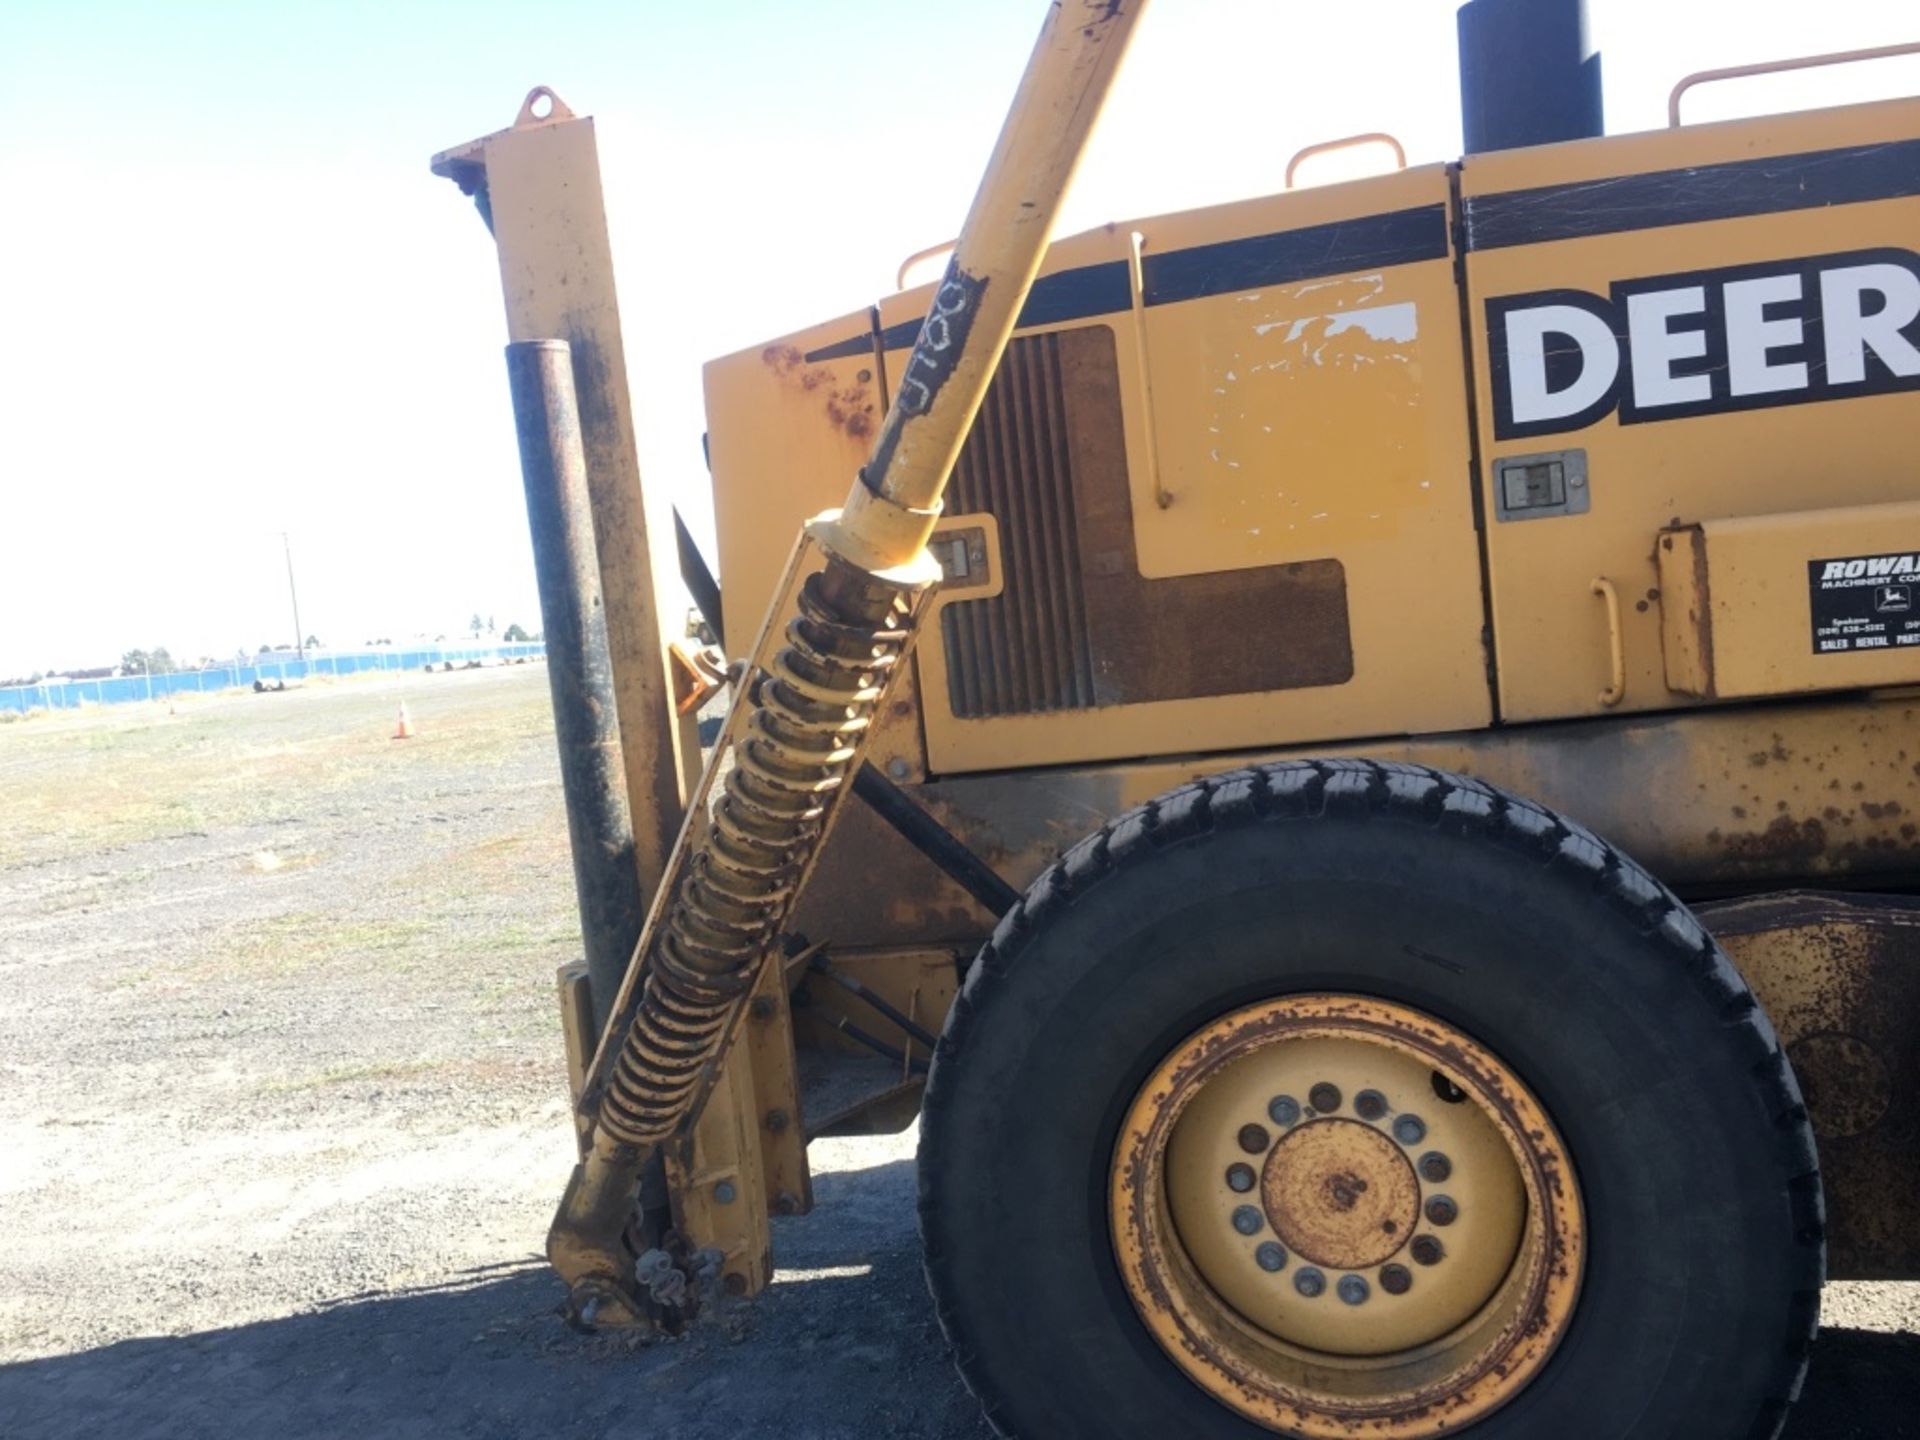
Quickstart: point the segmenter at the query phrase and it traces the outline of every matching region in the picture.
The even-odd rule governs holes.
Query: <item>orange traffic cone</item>
[[[403,701],[399,707],[396,729],[392,738],[396,740],[411,738],[414,732],[405,703]]]

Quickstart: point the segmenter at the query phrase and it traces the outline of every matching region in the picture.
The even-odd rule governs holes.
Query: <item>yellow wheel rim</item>
[[[1109,1208],[1119,1268],[1135,1307],[1182,1372],[1235,1411],[1282,1434],[1309,1437],[1379,1436],[1407,1440],[1452,1433],[1506,1403],[1540,1372],[1570,1322],[1584,1265],[1584,1230],[1578,1190],[1565,1148],[1541,1107],[1505,1065],[1453,1027],[1406,1007],[1354,996],[1308,995],[1256,1005],[1229,1015],[1187,1038],[1156,1070],[1129,1108],[1113,1161]]]

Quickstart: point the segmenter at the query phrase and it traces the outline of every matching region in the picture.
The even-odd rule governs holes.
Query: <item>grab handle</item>
[[[1407,164],[1404,148],[1394,136],[1384,132],[1367,132],[1347,137],[1311,144],[1298,151],[1289,161],[1285,171],[1285,188],[1293,189],[1298,167],[1308,159],[1336,151],[1368,145],[1385,145],[1393,151],[1396,170],[1404,170]]]
[[[1609,637],[1610,680],[1598,697],[1599,704],[1610,709],[1621,703],[1625,692],[1625,663],[1620,604],[1617,589],[1607,577],[1598,577],[1592,583],[1592,593],[1604,600]]]
[[[1700,85],[1732,79],[1858,62],[1920,53],[1920,41],[1830,53],[1700,71],[1685,77],[1676,84],[1669,97],[1668,112],[1670,127],[1681,127],[1681,100],[1688,90]]]

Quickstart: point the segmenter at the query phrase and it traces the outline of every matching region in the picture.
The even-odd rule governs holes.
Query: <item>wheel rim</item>
[[[1182,1042],[1141,1088],[1123,1124],[1110,1179],[1110,1215],[1121,1278],[1150,1332],[1184,1373],[1233,1410],[1280,1433],[1308,1437],[1389,1436],[1407,1440],[1452,1433],[1506,1403],[1538,1375],[1570,1322],[1584,1266],[1584,1228],[1578,1189],[1565,1148],[1542,1108],[1503,1063],[1453,1027],[1409,1008],[1363,997],[1309,994],[1253,1006],[1223,1017]]]

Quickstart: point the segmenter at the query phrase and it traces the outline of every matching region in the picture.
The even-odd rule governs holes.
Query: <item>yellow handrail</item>
[[[1395,158],[1397,171],[1405,169],[1407,163],[1404,148],[1394,136],[1385,132],[1367,132],[1347,137],[1311,144],[1301,149],[1289,160],[1285,172],[1285,187],[1290,190],[1294,187],[1296,172],[1303,161],[1330,152],[1367,145],[1385,145],[1391,149]]]
[[[1682,97],[1690,89],[1698,85],[1732,79],[1914,54],[1920,54],[1920,41],[1706,70],[1685,76],[1676,84],[1669,97],[1668,114],[1670,128],[1682,126],[1680,109]]]

